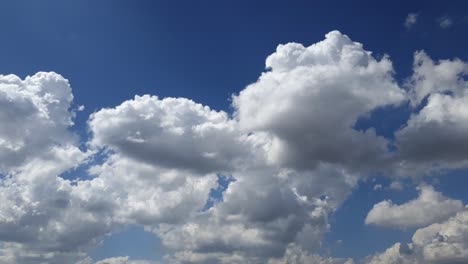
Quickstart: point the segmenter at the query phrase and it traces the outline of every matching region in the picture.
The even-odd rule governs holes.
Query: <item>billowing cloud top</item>
[[[380,61],[373,58],[370,52],[364,50],[362,44],[351,41],[348,37],[337,31],[331,31],[324,40],[308,47],[295,43],[278,46],[277,51],[267,58],[266,65],[271,70],[263,74],[256,83],[250,85],[234,97],[235,115],[242,129],[246,131],[267,131],[273,136],[272,147],[268,154],[271,161],[281,165],[302,168],[311,168],[318,162],[345,164],[351,167],[357,167],[384,159],[387,142],[384,138],[378,137],[373,130],[358,132],[353,127],[358,118],[379,107],[398,104],[405,100],[405,91],[400,89],[393,78],[393,67],[388,57],[383,57]]]

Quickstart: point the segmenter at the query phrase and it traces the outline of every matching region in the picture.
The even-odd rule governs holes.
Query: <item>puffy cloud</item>
[[[91,144],[98,147],[104,146],[121,153],[133,159],[152,164],[169,168],[189,169],[198,172],[212,172],[229,170],[239,166],[238,162],[240,157],[246,158],[250,153],[246,144],[237,131],[235,122],[229,119],[227,113],[212,110],[208,107],[184,98],[167,98],[160,100],[157,96],[136,96],[133,100],[129,100],[112,109],[103,109],[93,114],[90,119],[89,125],[93,133]]]
[[[356,168],[382,163],[386,158],[388,140],[377,136],[372,128],[362,133],[353,129],[357,119],[380,107],[398,104],[405,100],[405,92],[394,82],[392,64],[388,57],[384,57],[380,60],[375,59],[369,51],[364,50],[362,44],[352,41],[346,36],[337,31],[332,31],[326,35],[325,40],[307,47],[297,43],[290,43],[278,46],[276,51],[266,59],[266,66],[270,71],[263,73],[258,81],[248,86],[232,99],[236,110],[235,115],[243,130],[249,132],[263,131],[273,135],[272,146],[268,156],[271,163],[294,168],[312,168],[319,162],[337,163]]]
[[[417,260],[413,254],[413,244],[406,244],[396,243],[391,247],[381,254],[377,254],[368,258],[364,263],[373,264],[418,264]]]
[[[369,258],[369,263],[373,264],[412,263],[420,264],[427,263],[435,264],[450,263],[464,263],[468,262],[468,211],[465,209],[449,219],[443,222],[430,225],[424,228],[418,229],[412,237],[412,243],[408,244],[402,244],[398,243],[388,249],[383,254],[378,254]]]
[[[409,13],[406,18],[404,24],[404,25],[407,29],[411,29],[416,23],[419,16],[419,14],[417,13]]]
[[[0,197],[2,201],[0,208],[0,241],[4,241],[0,247],[0,263],[36,263],[46,261],[50,263],[62,263],[82,257],[88,246],[93,243],[95,238],[107,232],[108,228],[105,215],[92,214],[83,208],[75,194],[72,182],[61,178],[60,174],[85,162],[89,154],[81,151],[78,147],[75,135],[68,131],[74,115],[69,109],[73,98],[68,81],[58,74],[41,72],[22,80],[15,75],[0,76],[0,170],[3,175],[0,179]]]
[[[468,211],[464,211],[459,213],[455,216],[444,222],[439,224],[434,224],[422,229],[417,230],[413,236],[413,242],[416,246],[421,248],[423,258],[429,262],[438,263],[463,263],[468,261]]]
[[[302,264],[306,263],[319,264],[354,264],[354,261],[352,259],[334,258],[328,257],[330,258],[324,258],[318,255],[312,255],[305,252],[299,248],[290,245],[286,251],[285,256],[280,259],[274,259],[269,261],[268,264]]]
[[[75,263],[93,263],[85,253],[104,236],[125,225],[138,224],[159,236],[168,253],[167,263],[351,263],[346,259],[323,258],[318,255],[324,234],[329,230],[328,215],[339,207],[357,184],[371,169],[389,165],[419,162],[411,146],[421,144],[415,139],[416,131],[428,128],[426,120],[438,120],[436,111],[442,111],[444,124],[450,120],[464,121],[465,83],[460,75],[466,74],[466,65],[458,60],[434,62],[423,53],[416,54],[415,73],[409,84],[409,96],[416,107],[428,95],[428,105],[410,119],[407,126],[396,134],[398,153],[388,151],[389,140],[377,135],[372,128],[362,132],[354,129],[357,120],[378,108],[400,104],[409,98],[393,79],[393,68],[389,57],[377,59],[359,43],[352,41],[345,35],[333,30],[323,40],[308,47],[295,43],[282,44],[266,61],[267,71],[255,82],[233,97],[234,116],[182,98],[159,98],[155,96],[138,96],[115,107],[98,110],[89,119],[90,138],[87,151],[81,150],[75,135],[69,131],[74,114],[70,109],[73,97],[67,81],[55,73],[40,73],[22,80],[14,76],[0,76],[0,122],[11,125],[0,125],[0,169],[3,176],[0,183],[0,242],[0,263]],[[460,208],[460,204],[424,187],[419,198],[401,206],[387,204],[388,210],[396,212],[417,206],[426,207],[434,205],[448,209]],[[221,174],[233,179],[218,201],[210,208],[205,208],[211,190],[217,188],[217,179]],[[92,166],[86,174],[73,181],[60,177],[65,171],[87,162]],[[100,263],[142,263],[123,256],[96,262]],[[451,155],[448,148],[422,161],[440,160]],[[413,244],[416,252],[423,252],[423,242],[415,235]],[[441,125],[439,132],[431,127],[427,138],[444,136]],[[399,246],[386,255],[390,255],[413,250]],[[449,216],[433,215],[430,221],[441,221]],[[463,139],[464,126],[460,124],[456,133]],[[423,220],[411,220],[408,225],[422,225]],[[460,151],[464,153],[463,145],[459,144]],[[397,222],[401,220],[395,212]]]
[[[463,203],[458,200],[453,200],[443,196],[441,193],[435,191],[433,187],[428,185],[421,185],[419,196],[415,199],[400,205],[393,204],[392,201],[388,200],[383,201],[373,206],[373,207],[369,212],[365,220],[365,224],[371,224],[380,226],[406,229],[404,228],[420,227],[437,222],[442,221],[452,216],[463,208]]]
[[[464,89],[468,88],[468,84],[464,80],[462,76],[468,74],[468,65],[459,59],[449,60],[442,60],[435,62],[423,51],[419,51],[414,53],[413,73],[408,84],[410,92],[409,92],[412,104],[416,106],[421,103],[424,98],[429,95],[435,93],[441,93],[450,92],[456,95],[463,94]]]
[[[404,170],[413,167],[418,167],[423,170],[428,171],[436,169],[465,167],[468,154],[468,114],[468,83],[464,78],[468,73],[468,64],[457,59],[453,60],[442,60],[435,63],[423,52],[416,52],[415,57],[414,72],[409,87],[412,101],[415,106],[420,105],[422,100],[427,97],[427,104],[423,105],[421,110],[410,117],[406,126],[395,133],[397,146],[399,151],[399,164],[395,167]]]
[[[322,165],[317,171],[300,174],[296,171],[286,170],[277,171],[273,170],[265,170],[232,174],[236,181],[231,183],[223,195],[223,202],[218,204],[187,223],[175,227],[171,225],[167,227],[154,230],[161,238],[163,244],[169,249],[175,252],[174,257],[174,263],[265,263],[271,258],[281,258],[288,246],[293,244],[309,252],[316,252],[321,246],[321,239],[329,227],[327,217],[345,198],[356,182],[356,177],[334,167]],[[233,255],[240,261],[232,262]]]
[[[97,177],[89,181],[82,181],[78,183],[78,187],[88,191],[83,194],[88,200],[105,202],[104,204],[92,206],[97,208],[114,206],[116,207],[112,214],[114,220],[120,223],[128,224],[155,225],[163,223],[178,223],[189,218],[191,214],[202,209],[207,201],[210,190],[216,187],[216,174],[198,175],[192,172],[174,169],[166,169],[143,163],[115,154],[109,157],[102,165],[97,165],[91,168],[91,174]],[[106,197],[94,196],[102,191]]]
[[[73,113],[69,111],[73,97],[67,80],[55,73],[40,72],[23,80],[14,75],[0,75],[0,173],[7,173],[17,167],[22,165],[29,160],[48,152],[56,146],[74,145],[74,137],[67,129],[72,125]]]
[[[117,198],[124,206],[115,212],[117,219],[145,225],[146,229],[158,234],[171,254],[168,259],[176,263],[249,263],[264,262],[272,258],[281,258],[290,244],[308,252],[320,249],[320,240],[328,229],[327,216],[341,204],[360,178],[348,168],[353,161],[386,155],[386,139],[377,137],[373,131],[359,132],[351,129],[357,118],[378,107],[401,102],[406,95],[393,80],[391,63],[387,58],[377,61],[357,43],[338,32],[331,32],[323,42],[292,52],[286,50],[300,44],[291,44],[281,47],[267,59],[267,64],[272,70],[262,75],[258,82],[248,87],[234,98],[235,118],[183,98],[160,99],[154,96],[136,97],[114,108],[101,110],[93,114],[89,122],[93,135],[91,146],[110,150],[112,154],[104,165],[95,167],[96,180],[104,181],[113,190],[124,193],[123,198]],[[223,195],[223,200],[206,211],[199,211],[208,197],[209,190],[214,187],[214,173],[226,173],[234,179]],[[291,163],[283,164],[279,156],[285,146],[299,158],[311,149],[315,154],[297,164]],[[320,138],[325,145],[319,146],[315,137],[319,134],[337,136],[339,143]],[[275,99],[283,95],[286,107],[273,109]],[[328,100],[332,105],[346,105],[332,113],[331,105],[321,103]],[[308,138],[303,149],[294,149],[301,139]],[[357,151],[347,156],[346,147]],[[206,181],[206,183],[194,188],[196,181]],[[319,153],[329,147],[334,149],[329,152]],[[283,122],[293,122],[291,129]],[[323,125],[314,119],[324,120]]]
[[[135,224],[157,226],[162,223],[177,224],[203,208],[208,198],[210,190],[216,187],[216,174],[201,174],[192,168],[170,168],[157,166],[150,162],[134,159],[131,153],[112,149],[112,153],[104,153],[104,160],[91,167],[89,174],[74,181],[61,178],[62,173],[87,161],[91,152],[85,153],[78,148],[72,134],[65,134],[70,141],[55,141],[44,135],[31,138],[25,136],[26,143],[41,139],[45,152],[28,152],[29,157],[9,171],[8,175],[0,180],[0,197],[3,201],[0,207],[0,241],[4,242],[1,246],[0,263],[70,263],[85,257],[88,250],[99,242],[103,236],[127,224]],[[211,123],[193,128],[211,139]],[[51,124],[60,123],[53,118],[73,117],[73,113],[49,115]],[[196,110],[207,109],[188,102],[186,114],[193,106]],[[52,90],[46,83],[35,89]],[[128,135],[130,127],[123,127],[119,130]],[[64,106],[59,102],[55,103],[68,111],[69,102]],[[50,97],[52,102],[57,99],[50,94],[44,97]],[[68,133],[64,124],[64,130],[60,133]],[[180,114],[183,109],[172,112]],[[54,125],[57,130],[60,125]],[[230,134],[228,127],[226,135]],[[72,124],[70,118],[68,126]]]

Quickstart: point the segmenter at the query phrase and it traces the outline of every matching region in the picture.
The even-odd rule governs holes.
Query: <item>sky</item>
[[[282,264],[322,263],[468,263],[468,177],[468,4],[464,1],[226,1],[20,0],[2,3],[0,54],[0,233],[0,264],[25,263],[117,264],[248,263]]]

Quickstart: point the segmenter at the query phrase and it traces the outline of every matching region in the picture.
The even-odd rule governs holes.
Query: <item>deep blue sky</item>
[[[468,1],[462,1],[299,1],[232,1],[228,0],[192,1],[153,1],[89,0],[83,1],[62,0],[24,1],[2,1],[0,20],[2,36],[0,43],[0,74],[14,73],[22,77],[41,71],[56,71],[70,80],[77,105],[85,105],[86,110],[77,115],[77,131],[85,137],[86,118],[99,108],[115,106],[137,94],[153,94],[163,97],[186,97],[220,110],[230,111],[230,95],[238,92],[248,84],[256,80],[264,68],[264,60],[280,43],[299,42],[308,45],[322,40],[326,33],[336,29],[348,35],[353,40],[363,43],[365,48],[378,56],[389,54],[394,64],[397,79],[401,84],[411,72],[413,51],[424,49],[435,59],[458,57],[468,61]],[[363,225],[365,215],[375,202],[390,198],[401,202],[416,196],[416,191],[396,192],[372,192],[373,183],[365,183],[358,189],[332,219],[332,231],[327,241],[331,254],[341,256],[362,256],[387,247],[397,241],[410,240],[411,231],[385,231]],[[131,228],[109,239],[92,254],[96,259],[119,255],[129,255],[136,258],[160,257],[158,241],[137,228]],[[410,115],[404,108],[394,117],[377,112],[370,120],[360,122],[361,127],[375,126],[381,134],[391,136],[393,130],[403,122],[402,115]],[[457,174],[442,179],[436,188],[466,202],[468,197],[457,189]],[[405,18],[410,11],[420,13],[417,24],[409,31],[403,25]],[[446,14],[455,22],[449,29],[441,29],[435,21]],[[333,244],[337,240],[344,240],[340,247]],[[356,231],[361,235],[362,245],[356,238]],[[120,252],[124,248],[129,252]]]

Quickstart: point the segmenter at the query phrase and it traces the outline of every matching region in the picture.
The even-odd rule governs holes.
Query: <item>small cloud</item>
[[[392,190],[396,190],[400,191],[403,190],[404,186],[403,186],[402,182],[398,181],[394,181],[390,184],[389,188]]]
[[[403,229],[410,228],[417,228],[429,225],[438,222],[444,221],[450,217],[463,210],[464,206],[463,202],[460,200],[455,200],[445,196],[441,193],[434,190],[432,186],[423,184],[418,187],[419,195],[416,199],[410,200],[402,204],[395,204],[390,200],[385,200],[379,203],[375,204],[368,214],[365,220],[365,224],[370,224],[383,227]]]
[[[376,184],[373,188],[373,190],[381,190],[383,186],[380,184]]]
[[[80,105],[79,107],[78,105],[77,111],[84,111],[85,110],[85,106],[84,105]]]
[[[409,13],[406,18],[404,24],[404,25],[408,30],[412,28],[417,21],[419,14],[417,13]]]
[[[439,18],[438,17],[437,22],[442,29],[446,29],[450,27],[451,25],[452,27],[453,21],[449,16],[443,16]]]

